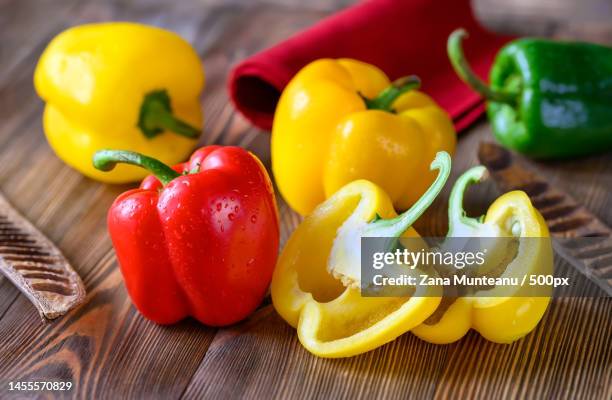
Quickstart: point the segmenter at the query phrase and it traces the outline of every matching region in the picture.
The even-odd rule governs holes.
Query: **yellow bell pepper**
[[[97,150],[108,148],[128,150],[146,154],[173,166],[187,158],[195,146],[203,124],[199,96],[204,84],[204,74],[198,55],[188,43],[176,34],[162,29],[139,24],[122,22],[83,25],[68,29],[53,39],[41,56],[34,75],[35,87],[39,95],[46,103],[43,121],[45,133],[49,143],[59,158],[85,175],[100,181],[118,183],[141,180],[147,172],[133,166],[121,165],[111,172],[102,172],[94,168],[91,159]]]
[[[483,218],[476,219],[467,217],[462,207],[464,192],[471,183],[481,180],[486,174],[486,168],[479,166],[467,171],[458,179],[451,193],[449,208],[449,238],[466,237],[493,238],[500,237],[505,251],[512,237],[516,239],[515,253],[501,263],[504,270],[502,276],[513,276],[521,278],[526,275],[545,275],[552,274],[553,263],[552,249],[546,224],[539,212],[533,207],[527,195],[521,191],[512,191],[501,196],[494,201]],[[472,297],[444,298],[438,310],[422,324],[411,331],[425,341],[439,344],[450,343],[460,339],[472,328],[491,341],[501,343],[510,343],[526,335],[534,329],[546,310],[550,301],[550,287],[538,288],[542,297],[534,297],[534,289],[526,286],[494,288],[475,293]],[[489,265],[498,265],[504,254],[499,255],[499,249],[491,248],[491,253],[486,256],[489,260]],[[483,268],[487,268],[486,262]]]
[[[358,179],[366,179],[381,187],[390,198],[397,210],[405,210],[423,194],[436,176],[427,167],[438,151],[455,152],[456,136],[450,117],[428,96],[414,89],[418,86],[418,79],[410,77],[397,80],[392,84],[382,71],[372,65],[350,59],[321,59],[308,64],[293,78],[281,95],[275,114],[271,142],[272,167],[279,191],[291,207],[302,215],[307,215],[326,198],[348,183]]]
[[[397,217],[390,198],[379,186],[365,180],[355,181],[345,186],[313,211],[293,233],[282,252],[273,275],[271,290],[273,305],[279,313],[289,324],[297,329],[299,340],[307,350],[320,357],[344,357],[359,354],[383,345],[422,323],[438,307],[442,290],[438,286],[421,287],[409,297],[362,297],[360,291],[360,253],[361,237],[419,237],[411,225],[428,207],[442,188],[450,172],[450,156],[446,153],[439,153],[431,167],[441,170],[431,188],[407,211]],[[413,273],[424,273],[417,268]]]

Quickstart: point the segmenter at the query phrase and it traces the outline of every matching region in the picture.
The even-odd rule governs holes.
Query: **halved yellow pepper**
[[[426,209],[441,190],[450,172],[450,157],[445,151],[437,154],[431,168],[440,170],[433,184],[426,192],[409,210],[397,217],[391,200],[382,188],[368,181],[360,180],[348,184],[314,210],[293,233],[282,252],[272,279],[271,292],[274,307],[289,324],[297,328],[299,340],[307,350],[320,357],[344,357],[359,354],[383,345],[422,323],[438,306],[442,289],[436,286],[421,287],[410,297],[362,297],[360,291],[360,241],[362,237],[419,237],[411,225]],[[423,273],[417,268],[413,273]]]
[[[300,214],[307,215],[319,204],[346,184],[359,179],[369,180],[382,188],[398,210],[404,210],[417,201],[434,179],[435,175],[427,169],[437,151],[455,152],[456,136],[450,117],[428,95],[415,90],[419,81],[414,77],[400,79],[392,83],[381,70],[372,65],[350,59],[321,59],[308,64],[291,81],[282,94],[275,113],[271,142],[272,167],[278,188],[289,205]]]
[[[479,166],[467,171],[458,179],[451,193],[449,208],[449,231],[446,237],[517,238],[517,247],[515,253],[508,261],[502,276],[517,276],[551,274],[553,265],[552,249],[546,224],[539,212],[533,207],[527,195],[521,191],[512,191],[497,198],[487,211],[486,216],[477,219],[467,217],[462,207],[464,192],[471,183],[479,181],[486,175],[486,168]],[[534,297],[533,289],[526,285],[516,287],[511,294],[505,286],[502,297],[494,288],[475,293],[473,297],[445,298],[436,312],[422,324],[411,331],[425,341],[439,344],[450,343],[460,339],[472,328],[491,341],[501,343],[510,343],[526,335],[534,329],[544,314],[550,301],[549,296]],[[544,287],[539,294],[550,294],[550,288]],[[505,238],[504,243],[510,243]]]

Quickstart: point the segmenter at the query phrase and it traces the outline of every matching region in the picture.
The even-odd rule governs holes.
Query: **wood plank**
[[[470,398],[508,397],[513,398],[610,398],[610,357],[609,338],[612,332],[609,316],[612,311],[612,303],[608,299],[566,298],[555,300],[534,332],[522,340],[507,346],[485,341],[473,334],[467,336],[450,356],[436,391],[436,398],[447,398],[451,395]],[[588,336],[584,334],[585,330],[589,332]]]
[[[583,0],[579,1],[569,0],[516,0],[511,2],[500,0],[473,0],[472,4],[476,15],[482,23],[490,29],[496,31],[520,35],[543,36],[551,36],[574,40],[583,40],[596,42],[608,45],[612,43],[612,27],[609,22],[609,17],[612,13],[612,3],[606,0]]]
[[[495,396],[612,398],[611,365],[612,303],[611,299],[577,298],[555,300],[535,332],[511,346],[491,344],[472,332],[460,342],[446,346],[433,346],[407,333],[393,343],[359,357],[342,360],[324,360],[312,356],[301,347],[294,332],[267,303],[245,322],[218,332],[188,320],[171,327],[159,327],[144,320],[129,303],[105,228],[105,212],[115,196],[127,188],[101,185],[83,177],[62,164],[45,144],[40,125],[41,104],[33,92],[31,77],[36,59],[50,36],[69,24],[118,19],[150,23],[177,31],[195,45],[205,64],[208,84],[202,102],[206,114],[205,133],[200,143],[238,144],[250,149],[269,166],[269,136],[250,127],[240,116],[235,115],[225,93],[225,77],[231,65],[247,55],[272,44],[351,1],[258,0],[246,3],[240,0],[202,0],[171,3],[163,0],[59,2],[49,0],[33,4],[31,0],[6,0],[0,4],[0,162],[0,187],[23,213],[57,243],[80,272],[89,291],[87,303],[56,323],[42,326],[34,309],[13,287],[0,280],[0,385],[9,380],[72,380],[76,386],[68,397],[111,398],[120,397],[158,398],[230,396],[259,397],[350,397],[359,396],[432,398],[464,396],[484,398]],[[545,176],[581,200],[611,226],[612,157],[608,155],[560,163],[536,163]],[[547,33],[560,36],[593,37],[605,43],[610,37],[608,27],[582,19],[572,22],[541,12],[530,16],[516,14],[517,22],[529,17],[533,24],[504,24],[500,7],[513,7],[502,0],[478,0],[487,4],[499,29],[545,26]],[[452,177],[476,162],[476,144],[483,138],[490,138],[489,128],[482,123],[461,138]],[[447,189],[415,227],[425,235],[442,235],[447,231],[446,206]],[[466,194],[469,214],[481,214],[498,194],[493,183],[483,183]],[[282,244],[301,219],[279,198]],[[6,386],[1,386],[0,397],[7,397]]]
[[[440,367],[446,356],[447,348],[424,343],[412,335],[404,335],[393,343],[361,356],[345,359],[330,360],[314,357],[299,345],[294,330],[284,322],[269,305],[255,314],[246,322],[235,327],[221,331],[215,338],[201,366],[185,394],[184,398],[356,398],[378,398],[384,396],[390,398],[402,398],[410,394],[421,399],[433,396]],[[240,376],[240,383],[236,384],[235,378]]]
[[[185,398],[261,398],[368,398],[372,397],[405,398],[496,398],[500,397],[555,398],[606,398],[610,393],[610,360],[609,337],[612,332],[608,316],[612,310],[612,303],[607,299],[562,299],[555,302],[535,332],[526,338],[511,345],[500,345],[488,342],[472,331],[458,343],[442,346],[428,344],[409,334],[403,335],[395,341],[372,352],[351,359],[329,360],[313,357],[299,345],[295,333],[269,306],[259,311],[248,321],[239,326],[222,331],[216,336],[198,372],[185,394]],[[592,320],[598,320],[594,337],[585,337],[583,329],[593,330]],[[561,339],[549,337],[549,329],[556,329]],[[240,376],[240,384],[236,384],[235,378]],[[572,314],[582,315],[577,320]]]
[[[4,84],[13,78],[16,74],[20,74],[25,66],[33,66],[32,55],[37,56],[40,52],[35,50],[43,48],[49,37],[60,31],[66,22],[65,18],[69,11],[77,4],[79,0],[64,0],[60,2],[52,0],[8,0],[0,2],[0,51],[0,86]]]

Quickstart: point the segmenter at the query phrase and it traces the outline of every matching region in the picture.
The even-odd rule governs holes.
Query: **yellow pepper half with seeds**
[[[486,175],[486,167],[478,166],[465,172],[457,181],[451,193],[449,205],[449,230],[447,237],[455,240],[460,237],[476,237],[488,240],[498,238],[499,246],[487,246],[487,263],[477,269],[479,274],[496,274],[502,277],[516,277],[522,280],[524,276],[552,274],[553,263],[552,248],[546,223],[541,215],[532,205],[527,195],[521,191],[508,192],[495,200],[483,218],[468,218],[462,206],[464,192],[471,183],[479,181]],[[459,340],[472,328],[479,332],[484,338],[497,343],[510,343],[523,337],[533,330],[540,321],[550,302],[550,287],[544,286],[536,288],[524,285],[515,287],[489,288],[481,290],[468,297],[445,297],[441,302],[438,309],[422,324],[411,331],[418,337],[429,342],[440,344],[450,343]]]
[[[68,29],[54,38],[43,53],[35,70],[34,81],[37,92],[46,103],[43,121],[45,132],[49,143],[59,158],[85,175],[103,182],[121,183],[140,180],[147,174],[143,169],[122,164],[110,172],[102,172],[94,168],[91,160],[95,151],[108,148],[127,150],[143,153],[160,160],[166,164],[173,165],[186,159],[196,145],[203,124],[199,96],[204,84],[204,74],[198,55],[188,43],[175,33],[141,24],[120,22],[82,25]]]
[[[434,312],[440,302],[441,288],[436,286],[418,288],[410,297],[362,297],[360,290],[360,249],[362,237],[419,237],[411,225],[424,212],[441,190],[450,173],[450,155],[441,151],[432,164],[432,169],[440,169],[436,179],[423,196],[409,210],[398,216],[395,212],[390,197],[378,186],[366,180],[355,181],[345,186],[315,209],[292,234],[280,256],[272,279],[271,292],[274,307],[287,322],[297,329],[299,340],[307,350],[320,357],[346,357],[366,352],[393,340],[400,335],[419,325]],[[411,273],[424,273],[417,268]]]
[[[271,142],[272,167],[278,188],[289,205],[300,214],[307,215],[319,204],[346,184],[359,179],[366,179],[378,185],[390,198],[396,209],[405,210],[420,198],[436,176],[427,168],[437,151],[455,152],[456,135],[450,118],[430,97],[416,89],[420,82],[414,77],[403,78],[391,83],[384,73],[375,66],[351,59],[321,59],[308,64],[292,79],[282,94],[275,113]]]

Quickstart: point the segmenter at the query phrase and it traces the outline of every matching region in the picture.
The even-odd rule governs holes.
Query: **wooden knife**
[[[11,206],[5,198],[0,193],[0,272],[15,284],[18,288],[35,306],[44,320],[54,319],[64,314],[82,302],[85,298],[85,288],[80,278],[56,246]]]

